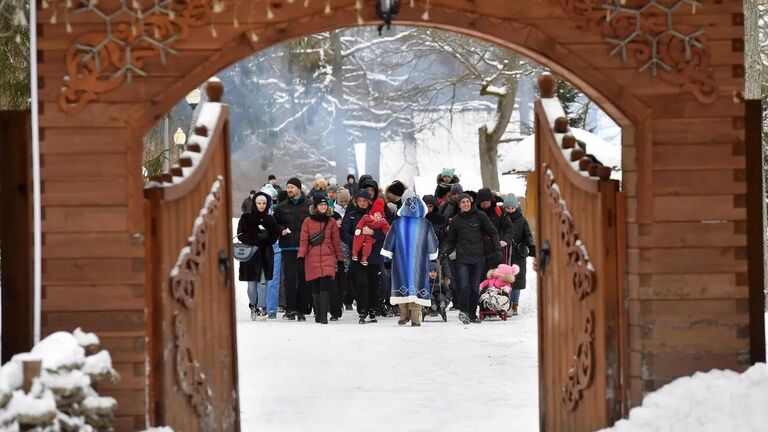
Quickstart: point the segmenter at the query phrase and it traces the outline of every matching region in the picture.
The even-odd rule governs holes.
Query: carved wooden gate
[[[618,181],[609,179],[611,171],[585,152],[586,148],[568,132],[568,122],[559,101],[553,96],[554,78],[547,74],[540,81],[542,99],[536,103],[536,149],[538,185],[537,246],[541,252],[539,262],[539,354],[541,431],[592,431],[609,425],[622,416],[624,383],[622,363],[626,360],[621,347],[624,336],[620,334],[623,308],[619,305],[623,283],[623,260],[619,251],[623,250],[623,203]]]
[[[150,338],[150,422],[154,425],[167,425],[181,431],[231,431],[239,429],[239,411],[237,399],[237,366],[233,280],[229,267],[231,262],[231,212],[229,190],[228,110],[219,102],[223,90],[219,81],[209,81],[206,87],[210,101],[201,108],[199,119],[178,166],[153,180],[145,190],[147,223],[152,237],[147,241],[148,271],[148,322]]]

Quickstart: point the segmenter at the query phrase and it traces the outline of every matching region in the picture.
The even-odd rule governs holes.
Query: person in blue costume
[[[399,218],[395,219],[382,246],[381,255],[392,260],[391,295],[390,302],[394,305],[398,305],[400,309],[399,325],[404,325],[410,320],[413,326],[420,326],[422,306],[431,306],[431,295],[429,277],[430,261],[436,260],[438,256],[438,241],[430,222],[425,219],[427,212],[427,206],[420,197],[407,191],[403,198],[403,203],[398,212]]]

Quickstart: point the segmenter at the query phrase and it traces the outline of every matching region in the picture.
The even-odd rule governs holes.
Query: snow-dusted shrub
[[[117,401],[113,398],[100,396],[91,386],[105,380],[115,382],[120,378],[112,366],[111,357],[106,350],[99,351],[99,339],[94,333],[83,333],[79,327],[73,333],[59,332],[52,334],[33,347],[31,352],[17,355],[0,368],[0,431],[34,430],[42,432],[65,431],[111,431]],[[25,393],[21,388],[23,383],[23,361],[41,361],[41,374],[33,380],[30,391]]]

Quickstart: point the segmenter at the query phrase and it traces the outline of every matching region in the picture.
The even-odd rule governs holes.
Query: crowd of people
[[[259,191],[253,189],[241,206],[242,213],[237,228],[237,237],[242,243],[253,247],[254,253],[239,263],[239,280],[247,282],[251,319],[276,319],[280,312],[284,320],[304,321],[313,312],[315,322],[324,324],[338,320],[344,312],[356,312],[360,324],[375,323],[378,317],[399,317],[398,324],[419,325],[425,315],[446,317],[446,310],[458,310],[461,323],[479,323],[478,309],[517,315],[520,295],[526,284],[526,259],[535,255],[533,236],[515,195],[502,196],[487,188],[465,192],[453,168],[445,168],[437,177],[434,195],[416,196],[403,181],[397,180],[383,188],[368,174],[358,179],[350,173],[344,185],[328,182],[319,174],[306,190],[298,178],[291,178],[281,188],[273,174]]]

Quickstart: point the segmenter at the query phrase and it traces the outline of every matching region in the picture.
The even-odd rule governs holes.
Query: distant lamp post
[[[183,150],[184,146],[186,143],[187,137],[185,133],[182,129],[183,128],[178,127],[176,131],[173,135],[173,140],[176,145],[178,150],[179,150],[179,155]]]
[[[378,26],[379,35],[381,35],[384,27],[386,26],[387,30],[389,30],[393,19],[395,15],[399,14],[400,4],[400,0],[379,0],[376,8],[377,14],[384,24]]]
[[[195,89],[188,93],[185,98],[186,101],[194,112],[201,99],[201,92],[199,88],[195,88]]]

